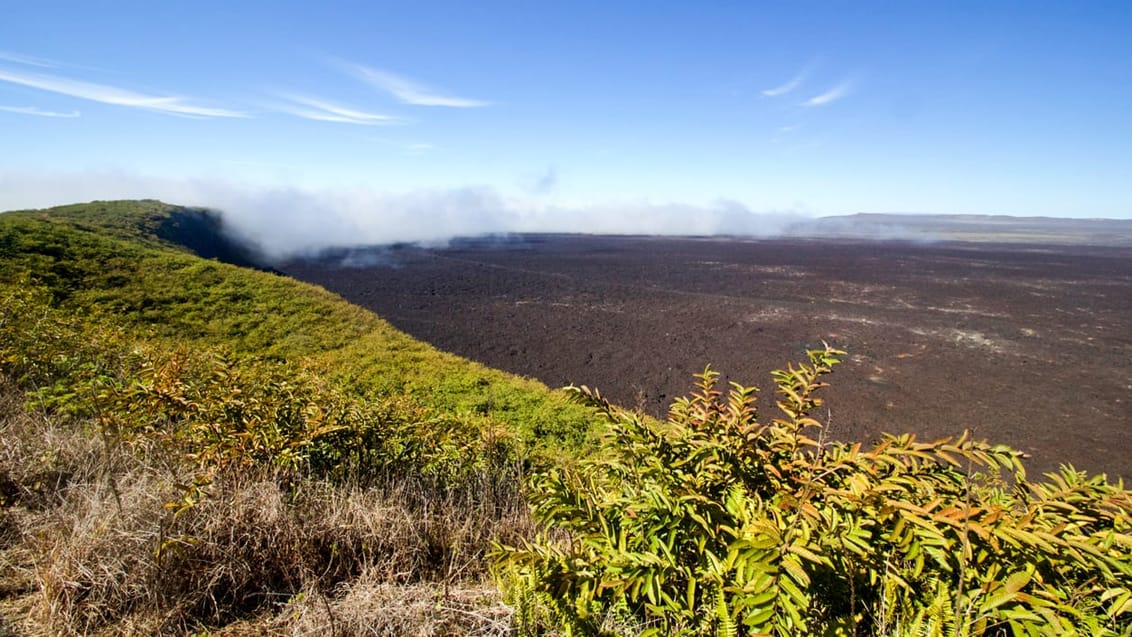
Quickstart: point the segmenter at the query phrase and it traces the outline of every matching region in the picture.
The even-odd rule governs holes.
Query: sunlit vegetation
[[[168,346],[218,346],[237,356],[317,364],[333,383],[368,397],[407,393],[426,405],[457,414],[490,416],[492,421],[507,424],[532,444],[547,442],[547,434],[567,437],[580,444],[588,417],[559,394],[548,394],[544,386],[493,370],[439,351],[400,332],[381,319],[317,287],[277,275],[199,258],[159,238],[188,215],[201,213],[156,202],[136,202],[100,202],[39,212],[6,213],[0,226],[0,282],[18,286],[37,285],[48,293],[51,305],[64,313],[91,317],[91,322],[117,325],[134,335],[164,342]]]
[[[395,632],[432,624],[490,630],[498,628],[498,599],[484,586],[489,542],[526,535],[531,525],[521,494],[522,475],[580,454],[588,437],[588,415],[559,392],[437,351],[320,289],[267,273],[202,259],[159,239],[163,226],[186,212],[154,202],[124,202],[0,216],[0,354],[6,403],[0,484],[6,592],[23,607],[16,615],[52,633],[188,631],[270,616],[287,606],[301,624],[375,622],[372,600],[443,594],[435,603],[380,616]]]
[[[894,435],[871,447],[825,440],[818,392],[841,353],[827,348],[775,375],[778,416],[768,420],[756,409],[754,388],[735,386],[724,396],[710,370],[662,423],[612,405],[585,387],[560,392],[439,352],[323,290],[266,272],[201,258],[192,251],[251,261],[255,254],[225,243],[209,213],[148,202],[109,202],[0,215],[0,630],[50,634],[225,632],[229,634],[524,634],[1125,635],[1132,633],[1132,497],[1121,485],[1066,469],[1041,483],[1027,480],[1018,452],[966,438],[929,442]]]
[[[657,423],[612,405],[585,387],[573,390],[578,399],[594,407],[609,426],[604,451],[573,469],[549,471],[532,479],[535,516],[551,533],[518,547],[500,547],[500,565],[522,628],[535,634],[549,626],[584,635],[616,633],[651,635],[1128,635],[1132,625],[1132,492],[1065,467],[1042,484],[1026,481],[1019,451],[967,437],[922,443],[910,435],[887,436],[873,447],[824,440],[817,391],[842,353],[828,348],[809,352],[809,361],[775,373],[777,417],[761,421],[754,388],[734,385],[726,395],[716,387],[717,374],[706,369],[691,397],[676,400],[666,423]]]

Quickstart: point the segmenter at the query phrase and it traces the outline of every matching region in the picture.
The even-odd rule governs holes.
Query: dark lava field
[[[774,412],[770,371],[802,358],[804,351],[826,341],[849,352],[831,378],[822,415],[835,439],[871,442],[883,431],[915,433],[926,439],[957,434],[967,427],[979,436],[1029,452],[1031,476],[1062,464],[1132,478],[1132,248],[978,243],[925,243],[783,239],[769,240],[531,235],[502,240],[461,240],[444,249],[396,248],[358,250],[282,266],[285,274],[323,286],[383,316],[399,328],[442,349],[556,386],[583,384],[596,387],[617,403],[662,415],[673,398],[689,391],[693,375],[709,364],[727,379],[766,388],[761,400],[764,417]]]

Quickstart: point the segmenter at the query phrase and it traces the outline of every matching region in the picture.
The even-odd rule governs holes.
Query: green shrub
[[[161,230],[199,217],[201,212],[151,201],[95,202],[40,211],[12,212],[0,214],[0,286],[35,290],[40,310],[0,293],[0,307],[15,322],[41,333],[35,313],[44,308],[58,310],[57,324],[111,327],[120,341],[164,341],[172,347],[213,348],[241,358],[253,357],[318,366],[327,383],[346,393],[377,401],[401,400],[407,395],[417,404],[460,421],[460,429],[479,422],[492,429],[501,425],[520,437],[536,456],[549,460],[575,452],[588,441],[588,413],[542,384],[484,367],[438,350],[399,331],[375,315],[320,288],[277,275],[195,257],[162,237],[167,235],[189,241],[210,235],[181,231],[170,233]],[[11,350],[16,358],[54,346],[34,341],[27,330],[14,334]],[[132,348],[131,343],[115,352],[108,342],[102,353],[112,357]],[[40,361],[43,373],[66,362]],[[50,381],[70,388],[69,378],[56,377]]]
[[[286,599],[301,607],[306,592],[329,617],[328,632],[341,632],[331,611],[355,585],[411,586],[437,615],[452,586],[483,577],[489,541],[525,537],[532,525],[519,490],[531,468],[572,455],[588,440],[589,411],[546,387],[439,351],[324,290],[276,275],[198,258],[170,244],[202,237],[179,210],[158,202],[97,202],[85,205],[0,215],[0,408],[0,551],[3,607],[13,609],[11,594],[35,599],[27,633],[57,634],[198,632],[255,616],[287,622]],[[0,608],[0,634],[10,612]],[[387,608],[371,610],[388,620]]]
[[[674,403],[667,422],[658,423],[612,405],[586,387],[572,389],[574,396],[594,408],[609,425],[604,455],[583,462],[579,469],[552,471],[532,478],[531,494],[535,515],[548,531],[524,547],[498,547],[497,568],[527,633],[552,625],[581,636],[615,632],[693,635],[1129,635],[1132,614],[1132,495],[1122,487],[1065,468],[1043,485],[1026,481],[1019,451],[971,440],[968,436],[921,443],[912,436],[886,436],[872,448],[826,441],[814,414],[823,401],[814,394],[842,352],[827,348],[809,352],[809,362],[774,373],[780,417],[760,422],[753,388],[734,385],[725,397],[716,387],[717,373],[705,370],[693,394]]]

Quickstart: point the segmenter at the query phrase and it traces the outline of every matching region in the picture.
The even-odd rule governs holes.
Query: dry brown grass
[[[160,457],[145,457],[108,447],[79,424],[60,422],[22,410],[19,392],[7,385],[0,386],[0,482],[5,498],[0,521],[0,637],[18,629],[20,634],[182,634],[206,630],[223,634],[348,635],[402,635],[507,634],[509,612],[487,581],[484,556],[492,541],[515,543],[534,531],[516,482],[481,475],[454,488],[442,488],[422,479],[381,480],[376,486],[344,485],[309,479],[285,479],[265,472],[229,475],[209,486],[210,497],[176,517],[162,505],[179,497],[174,483],[188,476]]]
[[[447,635],[490,636],[511,634],[511,610],[502,604],[494,587],[486,585],[465,585],[445,587],[424,584],[402,585],[378,581],[364,576],[346,586],[332,598],[312,592],[296,597],[269,622],[255,628],[266,627],[273,634],[294,636],[335,635],[351,636],[374,635],[392,636],[413,635],[424,637]]]
[[[7,508],[15,506],[36,510],[55,506],[68,490],[72,482],[85,482],[102,471],[102,445],[98,439],[48,417],[44,412],[25,410],[23,393],[0,374],[0,506]]]

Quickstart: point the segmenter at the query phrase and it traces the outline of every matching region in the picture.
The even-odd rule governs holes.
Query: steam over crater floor
[[[445,350],[556,386],[573,383],[595,386],[615,402],[661,415],[674,397],[687,393],[693,376],[709,363],[729,380],[769,387],[770,373],[824,340],[850,352],[825,393],[832,438],[871,441],[882,431],[911,432],[934,438],[972,429],[979,437],[1010,444],[1033,455],[1030,472],[1052,470],[1060,463],[1132,479],[1132,248],[975,243],[935,243],[527,235],[504,240],[461,240],[444,249],[396,248],[365,250],[282,266],[285,273],[323,286],[383,316],[402,329]],[[773,412],[770,390],[761,397],[765,415]]]

